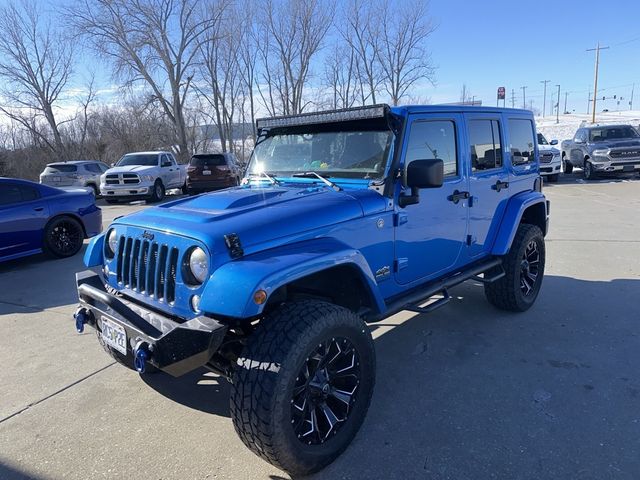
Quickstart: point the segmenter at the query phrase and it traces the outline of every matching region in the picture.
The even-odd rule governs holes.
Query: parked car
[[[66,187],[86,187],[91,189],[96,197],[99,195],[100,176],[107,171],[109,167],[103,162],[91,160],[83,160],[79,161],[58,162],[48,164],[40,176],[39,180],[41,184],[59,188]]]
[[[127,153],[101,177],[100,191],[108,203],[117,203],[121,201],[127,201],[143,199],[152,202],[157,202],[163,199],[167,190],[179,188],[186,193],[186,165],[179,165],[171,152],[160,151]]]
[[[572,139],[563,141],[561,145],[562,151],[562,160],[565,173],[571,173],[574,167],[582,168],[585,179],[593,179],[597,174],[640,171],[640,136],[635,128],[630,125],[595,125],[579,128]]]
[[[28,181],[9,178],[0,178],[0,262],[39,253],[44,251],[56,257],[66,257],[74,255],[81,249],[84,239],[97,235],[102,231],[102,213],[100,208],[96,206],[94,194],[81,189],[73,191],[67,191]]]
[[[558,140],[547,141],[543,134],[537,133],[540,164],[540,175],[546,178],[551,182],[557,182],[562,169],[561,154],[560,149],[553,147],[558,144]]]
[[[224,153],[218,154],[205,153],[193,155],[187,168],[187,193],[192,194],[240,185],[241,173],[235,157],[232,153]]]
[[[548,228],[548,202],[541,191],[535,125],[531,111],[457,106],[376,106],[258,120],[259,137],[242,186],[178,200],[162,207],[153,207],[115,220],[105,233],[91,242],[84,259],[89,270],[76,274],[80,304],[75,316],[75,328],[94,327],[100,344],[119,363],[145,374],[158,368],[176,377],[203,366],[231,379],[230,414],[239,437],[254,453],[295,476],[317,471],[335,459],[351,442],[367,413],[375,382],[375,350],[367,322],[377,322],[404,309],[426,314],[450,301],[449,288],[469,279],[483,283],[487,300],[499,309],[521,312],[533,306],[542,285],[545,265],[545,238]]]

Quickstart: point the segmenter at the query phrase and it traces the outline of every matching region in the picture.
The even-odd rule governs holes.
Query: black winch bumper
[[[106,289],[99,275],[91,271],[75,273],[80,306],[75,316],[77,329],[81,332],[86,324],[101,332],[103,319],[122,327],[126,333],[126,344],[127,356],[131,355],[136,369],[143,372],[147,363],[152,365],[176,377],[187,373],[207,363],[219,348],[227,331],[227,327],[214,319],[202,316],[180,323],[171,318],[147,309],[141,305],[125,298],[111,294]]]

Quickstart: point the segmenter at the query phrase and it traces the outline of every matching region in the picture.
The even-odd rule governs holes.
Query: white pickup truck
[[[151,202],[161,201],[167,190],[179,188],[186,192],[186,165],[179,165],[171,152],[161,151],[152,151],[150,152],[138,152],[126,154],[114,165],[101,176],[100,187],[100,193],[108,203],[116,203],[120,201],[139,199],[144,199]]]

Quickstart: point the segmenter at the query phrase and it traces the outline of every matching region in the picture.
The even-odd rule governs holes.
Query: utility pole
[[[515,108],[515,89],[512,88],[512,96],[511,98],[512,108]]]
[[[542,115],[543,119],[545,117],[546,103],[546,97],[547,83],[551,82],[549,81],[551,80],[544,80],[539,82],[544,84],[543,103],[543,108]]]
[[[526,109],[526,88],[529,88],[526,86],[522,86],[521,88],[523,92],[523,109]]]
[[[630,107],[629,109],[632,110],[633,108],[633,99],[635,86],[635,82],[632,86],[632,89],[630,101],[629,103]]]
[[[556,110],[556,124],[559,124],[559,114],[560,96],[560,84],[556,85],[558,89],[557,99]]]
[[[609,49],[609,47],[601,47],[598,41],[597,47],[594,49],[588,49],[587,51],[596,51],[595,63],[594,84],[593,106],[592,117],[592,123],[595,123],[596,119],[597,90],[598,79],[599,67],[599,62],[600,50]]]
[[[567,99],[569,92],[566,92],[565,90],[565,98],[563,114],[567,112]]]

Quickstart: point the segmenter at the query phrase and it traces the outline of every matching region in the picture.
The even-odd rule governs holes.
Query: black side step
[[[387,311],[363,318],[368,322],[374,322],[382,320],[403,310],[411,310],[423,307],[414,307],[427,301],[433,296],[467,280],[477,277],[486,280],[482,277],[478,276],[494,268],[502,266],[502,259],[495,257],[474,264],[461,271],[453,272],[447,277],[421,285],[402,295],[391,298],[387,300]],[[447,303],[451,298],[445,299],[448,294],[443,298],[423,308],[430,312]],[[501,277],[491,277],[492,280],[496,280]],[[504,275],[504,271],[500,271],[501,276]],[[426,313],[424,310],[419,313]]]
[[[424,313],[430,313],[439,308],[447,304],[452,299],[447,289],[442,290],[443,297],[428,305],[424,307],[421,307],[417,305],[405,305],[404,310],[410,311],[423,314]]]
[[[502,265],[499,265],[499,270],[493,275],[488,277],[486,271],[482,277],[476,275],[470,278],[476,281],[487,284],[488,283],[492,283],[504,277],[506,274]]]

